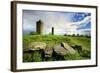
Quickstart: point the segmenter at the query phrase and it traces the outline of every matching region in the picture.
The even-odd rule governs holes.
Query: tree
[[[75,34],[71,35],[74,36],[75,36]]]
[[[36,35],[38,33],[34,32],[31,32],[28,34],[32,35]]]
[[[77,36],[80,36],[78,33]]]

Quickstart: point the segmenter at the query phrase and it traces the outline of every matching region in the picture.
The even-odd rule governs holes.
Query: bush
[[[64,34],[64,36],[69,36],[66,34]]]
[[[74,37],[75,35],[76,34],[71,35]]]
[[[77,36],[80,36],[78,33]]]
[[[36,35],[38,33],[34,32],[30,32],[30,35]]]

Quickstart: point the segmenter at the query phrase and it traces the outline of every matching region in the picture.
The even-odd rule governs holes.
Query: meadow
[[[48,61],[52,61],[67,60],[78,60],[91,59],[91,38],[90,37],[82,36],[77,36],[63,35],[24,35],[23,37],[23,62],[39,62]],[[46,60],[42,57],[41,53],[37,52],[37,51],[33,53],[25,53],[24,50],[27,50],[28,48],[27,49],[28,45],[32,42],[44,42],[48,45],[46,46],[53,46],[61,44],[63,42],[68,43],[70,46],[75,45],[81,45],[82,47],[82,51],[80,52],[77,51],[75,55],[72,55],[68,54],[63,57],[63,60],[60,56],[60,59],[59,56],[55,55],[47,60]]]

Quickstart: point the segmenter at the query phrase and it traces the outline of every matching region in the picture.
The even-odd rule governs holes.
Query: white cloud
[[[90,28],[86,29],[81,29],[77,30],[77,28],[82,27],[87,25],[87,22],[88,24],[91,20],[91,16],[88,16],[86,17],[82,20],[77,22],[69,23],[69,26],[66,26],[69,28],[65,28],[71,33],[68,34],[83,34],[84,33],[85,35],[84,31],[85,33],[87,29],[88,30],[90,31]],[[87,32],[88,32],[89,31],[87,31]]]
[[[89,22],[91,21],[91,16],[88,16],[86,17],[82,20],[77,22],[71,23],[73,27],[75,24],[75,26],[79,26],[80,25],[84,26]]]

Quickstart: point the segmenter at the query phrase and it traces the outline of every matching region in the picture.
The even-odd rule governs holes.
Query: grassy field
[[[81,53],[78,53],[77,51],[76,55],[68,55],[64,56],[64,60],[78,60],[85,59],[89,59],[92,57],[90,56],[91,52],[90,49],[91,51],[91,38],[76,36],[70,36],[56,35],[24,35],[23,38],[23,48],[24,50],[27,49],[27,48],[29,44],[29,43],[39,41],[40,42],[44,42],[49,46],[59,45],[61,42],[66,42],[67,43],[71,46],[72,45],[81,45],[83,49]],[[32,55],[36,55],[34,56],[33,57],[34,60],[32,60],[32,57],[31,59],[30,54],[22,53],[24,54],[23,58],[23,62],[35,62],[44,61],[40,58],[42,58],[41,55],[42,54],[40,54],[37,52]],[[55,59],[52,59],[54,58],[50,59],[51,61]]]

